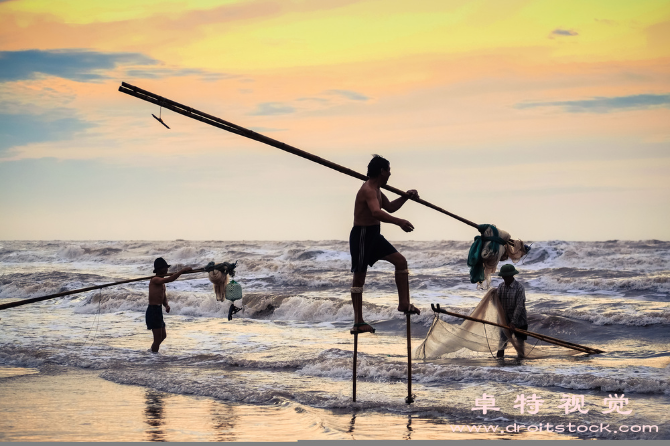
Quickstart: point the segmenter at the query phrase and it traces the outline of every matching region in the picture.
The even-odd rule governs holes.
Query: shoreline
[[[395,440],[422,439],[426,440],[471,439],[578,439],[576,436],[544,432],[497,433],[451,432],[450,420],[437,416],[380,413],[363,409],[319,409],[284,400],[271,405],[255,405],[223,402],[209,397],[175,394],[138,386],[118,384],[100,378],[101,371],[83,370],[69,367],[49,366],[40,370],[0,366],[0,441],[125,441],[285,441],[308,440]],[[453,426],[466,426],[470,424],[458,424],[455,420]]]

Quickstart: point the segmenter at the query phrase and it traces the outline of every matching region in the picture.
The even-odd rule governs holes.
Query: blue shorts
[[[161,305],[149,305],[146,311],[146,321],[147,329],[158,329],[165,328],[165,324],[163,320],[162,307]]]

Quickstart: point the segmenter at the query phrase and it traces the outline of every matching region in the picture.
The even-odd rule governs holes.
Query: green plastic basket
[[[226,287],[226,294],[225,296],[227,300],[233,301],[233,302],[237,300],[242,299],[243,295],[242,294],[242,289],[240,284],[233,280],[231,280]]]

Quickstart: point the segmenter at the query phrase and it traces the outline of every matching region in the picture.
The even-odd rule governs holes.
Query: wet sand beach
[[[280,399],[269,405],[250,405],[222,402],[211,398],[173,394],[135,386],[115,384],[99,378],[99,372],[53,367],[38,372],[34,369],[8,368],[0,368],[0,441],[251,441],[339,440],[348,439],[364,440],[451,439],[555,439],[567,437],[546,433],[452,433],[447,419],[440,417],[379,413],[372,410],[341,410],[335,411],[312,408]]]

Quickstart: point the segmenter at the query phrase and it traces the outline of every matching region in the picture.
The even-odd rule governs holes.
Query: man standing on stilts
[[[391,174],[389,161],[378,155],[374,155],[368,166],[367,179],[356,195],[354,213],[354,226],[350,234],[350,249],[352,261],[353,282],[351,292],[355,320],[352,331],[360,333],[369,332],[374,333],[374,328],[365,322],[362,313],[362,295],[368,266],[372,266],[379,260],[385,260],[395,265],[395,281],[397,286],[399,298],[398,311],[403,313],[420,314],[419,310],[410,304],[408,272],[407,260],[380,234],[380,222],[395,224],[406,232],[410,232],[415,228],[409,221],[397,218],[390,215],[402,207],[409,198],[419,198],[416,190],[407,191],[409,197],[400,197],[391,202],[381,191],[380,187],[386,185]]]

